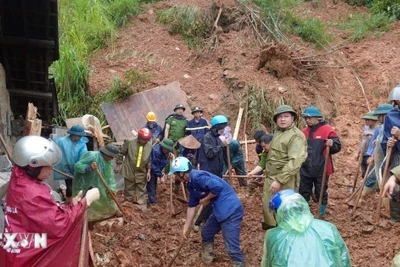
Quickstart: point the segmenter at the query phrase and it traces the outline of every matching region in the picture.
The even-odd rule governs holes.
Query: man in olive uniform
[[[276,222],[269,208],[269,202],[274,194],[282,190],[289,189],[298,189],[300,180],[300,169],[307,156],[307,142],[303,133],[296,127],[294,122],[297,118],[297,114],[290,105],[282,105],[276,109],[273,118],[278,127],[270,144],[270,148],[267,156],[265,169],[266,177],[263,190],[263,196],[262,201],[264,220],[263,228],[266,229],[271,228],[276,226]]]
[[[124,178],[125,187],[124,188],[124,196],[126,201],[134,202],[134,197],[136,194],[136,203],[140,205],[139,208],[143,211],[147,211],[147,198],[146,200],[147,191],[146,184],[150,180],[152,141],[151,143],[152,134],[148,128],[143,128],[139,130],[137,138],[129,139],[125,140],[123,145],[120,150],[116,161],[117,165],[116,168],[116,172],[119,172],[120,164],[123,163],[122,166],[121,174]]]
[[[178,104],[174,109],[174,113],[168,116],[166,120],[164,135],[164,138],[168,138],[174,142],[175,143],[181,138],[185,136],[185,132],[186,128],[188,122],[186,118],[183,114],[185,110],[185,108],[182,104]]]

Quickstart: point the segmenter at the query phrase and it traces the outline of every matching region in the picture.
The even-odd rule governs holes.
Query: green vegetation
[[[270,29],[278,28],[286,34],[291,33],[295,34],[302,38],[304,41],[312,43],[318,48],[319,48],[328,43],[333,37],[326,30],[327,26],[323,24],[320,20],[313,18],[303,18],[295,14],[295,12],[298,6],[304,2],[301,0],[284,0],[280,1],[272,0],[253,0],[254,3],[260,7],[263,15],[265,24],[269,26]],[[281,40],[275,40],[279,42]]]
[[[204,40],[209,34],[213,26],[212,16],[206,11],[199,9],[195,7],[185,6],[174,6],[166,10],[157,11],[157,18],[159,22],[170,26],[169,30],[171,34],[180,34],[184,39],[186,43],[190,48],[195,49],[201,48],[203,44]]]
[[[400,4],[399,0],[374,0],[371,9],[374,14],[385,14],[386,16],[400,20]]]
[[[309,42],[314,44],[316,48],[321,48],[325,45],[329,43],[333,38],[333,36],[329,34],[326,30],[327,26],[323,24],[319,19],[310,18],[302,19],[298,17],[294,17],[290,20],[291,32],[301,37],[304,41]]]
[[[270,98],[268,95],[268,91],[264,88],[260,88],[256,86],[251,85],[247,85],[247,89],[245,93],[241,96],[242,101],[241,106],[246,106],[246,99],[248,102],[248,119],[251,125],[252,132],[255,132],[255,130],[260,129],[263,125],[270,128],[274,125],[273,120],[273,115],[274,111],[281,103],[279,100]]]
[[[147,77],[135,71],[133,77],[126,77],[118,83],[128,83],[123,86],[115,86],[116,82],[114,79],[110,92],[101,93],[94,96],[90,95],[89,88],[88,79],[90,71],[88,60],[93,52],[105,46],[113,41],[115,37],[115,29],[125,24],[130,16],[140,13],[140,5],[157,1],[151,0],[59,0],[59,23],[60,57],[58,61],[54,62],[50,70],[55,79],[56,83],[60,110],[60,118],[56,119],[58,123],[63,123],[66,118],[79,117],[86,113],[90,113],[96,116],[102,121],[104,120],[104,115],[101,111],[100,106],[102,102],[114,101],[132,94],[132,88],[139,87]]]
[[[357,42],[361,40],[365,37],[369,35],[376,35],[386,31],[390,30],[390,23],[394,21],[394,20],[390,18],[383,14],[369,14],[362,13],[354,15],[349,21],[347,21],[340,27],[350,32],[350,39],[355,42]]]
[[[400,20],[400,4],[399,0],[345,0],[343,1],[351,5],[358,6],[365,6],[371,9],[371,10],[373,14],[383,14],[390,18],[396,18],[394,19]]]

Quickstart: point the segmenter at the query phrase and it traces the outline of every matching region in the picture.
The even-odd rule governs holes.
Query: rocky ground
[[[362,115],[387,99],[388,92],[399,82],[398,69],[400,62],[397,52],[400,39],[400,22],[395,23],[391,31],[383,34],[380,38],[369,37],[357,43],[349,43],[341,31],[332,32],[337,36],[336,49],[314,50],[310,45],[296,46],[290,50],[271,48],[271,44],[263,48],[254,45],[254,36],[246,23],[241,27],[234,26],[219,34],[220,44],[214,53],[196,52],[188,49],[180,36],[169,35],[168,28],[155,21],[155,10],[182,3],[178,0],[167,0],[154,5],[149,5],[139,17],[133,19],[123,28],[118,31],[118,38],[112,46],[98,52],[92,61],[92,71],[90,85],[93,92],[108,89],[113,76],[121,76],[129,69],[137,69],[150,75],[151,79],[148,88],[176,81],[180,82],[189,99],[190,105],[200,105],[205,110],[204,115],[208,118],[218,113],[226,114],[232,122],[236,121],[240,95],[245,92],[245,85],[251,83],[267,89],[270,97],[279,102],[291,103],[298,111],[311,104],[317,105],[335,128],[341,138],[343,146],[342,151],[333,158],[336,170],[329,183],[330,201],[325,219],[336,225],[349,248],[353,266],[388,266],[400,247],[396,237],[400,231],[399,225],[384,219],[375,227],[371,228],[366,219],[373,214],[377,197],[372,197],[355,212],[356,216],[351,220],[351,210],[344,202],[350,194],[350,188],[356,172],[358,147],[361,135]],[[169,199],[169,186],[158,187],[159,205],[144,213],[126,203],[132,214],[128,225],[116,220],[113,224],[97,223],[93,226],[92,237],[98,260],[108,266],[164,266],[172,257],[181,240],[181,232],[185,216],[185,205],[174,199],[174,212],[184,211],[171,219]],[[235,184],[235,188],[245,207],[245,215],[242,227],[241,243],[248,266],[258,266],[261,259],[264,233],[261,229],[261,191],[249,196],[246,190]],[[311,16],[320,18],[325,22],[334,22],[339,14],[343,17],[366,10],[349,6],[340,0],[335,6],[332,1],[322,0],[320,8],[314,9],[308,1],[302,7]],[[203,266],[199,256],[200,234],[192,232],[189,240],[183,247],[173,266]],[[319,54],[325,63],[306,77],[287,70],[297,66],[299,57],[311,57]],[[239,4],[232,0],[215,1],[214,13],[222,6],[222,17],[234,16],[233,22],[238,22],[242,15]],[[230,261],[224,249],[221,236],[217,236],[216,242],[218,258],[211,266],[230,266]],[[279,75],[272,75],[263,64],[263,54],[271,59]],[[253,168],[256,161],[253,144],[248,146],[249,159],[246,163],[248,169]],[[209,1],[191,0],[184,3],[206,9],[210,6]],[[278,64],[283,52],[288,61]],[[238,136],[243,140],[244,130]],[[248,126],[247,134],[252,134]],[[299,41],[294,36],[292,41]]]

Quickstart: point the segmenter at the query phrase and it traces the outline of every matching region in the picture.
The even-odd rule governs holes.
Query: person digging
[[[213,212],[204,225],[201,232],[202,240],[202,249],[201,254],[202,260],[205,264],[209,264],[215,259],[214,246],[214,239],[216,234],[221,231],[227,253],[231,257],[234,267],[241,267],[245,266],[243,254],[240,248],[240,231],[244,213],[242,203],[231,186],[219,177],[206,171],[196,170],[192,170],[192,165],[188,159],[183,157],[179,157],[171,162],[171,170],[170,174],[174,174],[175,178],[187,184],[187,188],[190,192],[189,197],[188,206],[185,224],[183,228],[183,237],[187,240],[190,227],[194,217],[196,206],[200,204],[204,207],[211,205]]]

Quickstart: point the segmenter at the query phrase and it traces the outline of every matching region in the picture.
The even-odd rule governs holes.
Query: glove
[[[87,191],[86,195],[87,205],[89,206],[94,202],[98,200],[99,200],[100,196],[100,194],[98,188],[93,188],[88,191]]]

